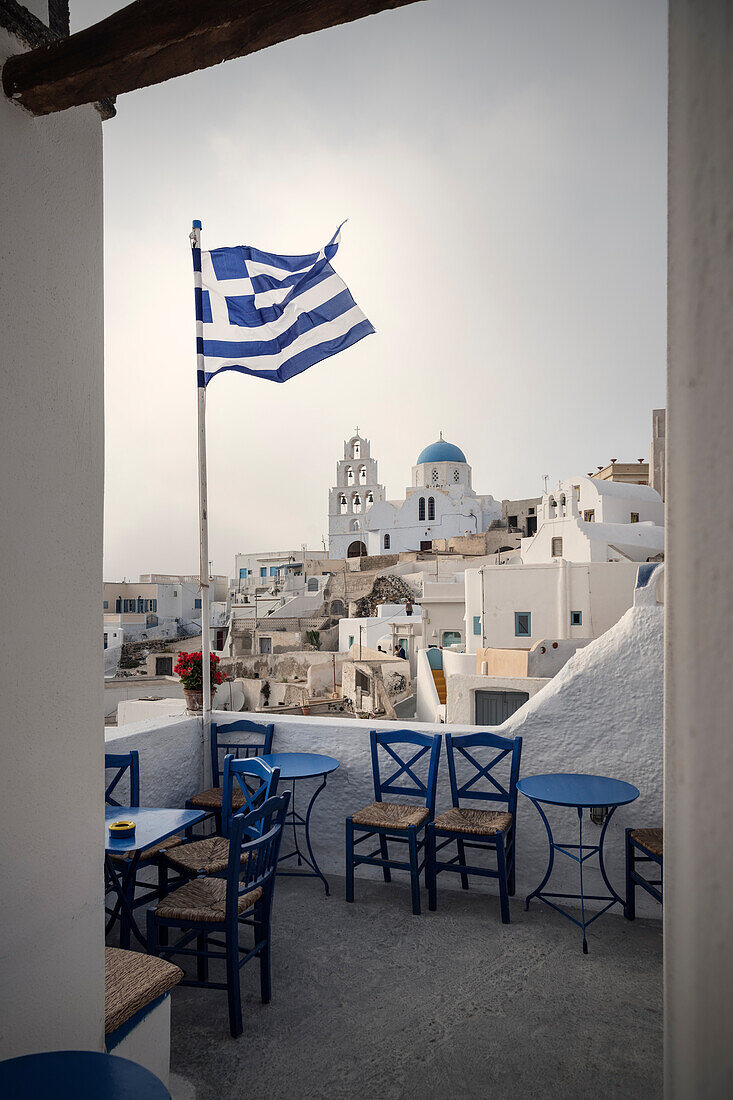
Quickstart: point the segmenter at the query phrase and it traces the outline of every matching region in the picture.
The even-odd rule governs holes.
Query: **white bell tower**
[[[378,463],[370,456],[370,440],[360,436],[358,426],[354,435],[344,443],[344,457],[337,462],[336,485],[329,491],[329,555],[333,559],[366,554],[367,548],[365,517],[374,504],[385,500],[385,489],[378,481]]]

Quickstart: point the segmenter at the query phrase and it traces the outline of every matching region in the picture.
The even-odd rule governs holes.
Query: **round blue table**
[[[517,789],[535,805],[546,828],[549,844],[549,859],[546,872],[538,887],[527,896],[525,903],[526,911],[532,898],[537,897],[581,928],[583,937],[583,953],[588,953],[586,928],[615,904],[624,905],[624,900],[616,893],[606,874],[603,856],[603,846],[607,827],[618,806],[633,802],[639,795],[639,790],[629,783],[601,776],[565,773],[556,773],[526,777],[518,782]],[[554,840],[551,827],[540,803],[577,809],[579,833],[578,844],[558,843]],[[550,893],[544,891],[553,869],[556,850],[579,864],[580,894]],[[600,872],[609,895],[589,895],[584,893],[583,876],[584,863],[596,853],[598,856]],[[602,808],[607,810],[597,845],[583,843],[583,809]],[[581,902],[581,920],[550,899],[575,899]],[[604,901],[608,903],[586,920],[585,900]]]
[[[0,1095],[8,1100],[47,1100],[52,1097],[56,1100],[131,1100],[170,1100],[170,1092],[154,1074],[136,1063],[113,1055],[87,1051],[61,1051],[28,1055],[0,1062]]]
[[[305,862],[312,870],[279,870],[277,874],[284,875],[306,877],[318,877],[324,884],[326,896],[330,894],[329,884],[318,866],[312,849],[310,837],[310,820],[313,807],[318,796],[325,787],[328,775],[339,767],[339,761],[331,756],[315,753],[279,752],[261,756],[260,759],[274,768],[280,768],[280,782],[289,781],[292,785],[292,793],[288,817],[292,825],[294,844],[293,850],[280,856],[279,863],[296,857],[298,868]],[[298,814],[295,808],[295,784],[298,779],[316,778],[320,776],[322,780],[310,799],[305,818]],[[308,856],[301,851],[298,836],[298,825],[303,827]]]

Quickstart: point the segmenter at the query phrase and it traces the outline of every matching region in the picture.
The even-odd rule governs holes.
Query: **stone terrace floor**
[[[662,922],[606,915],[590,928],[588,957],[582,954],[579,929],[535,900],[527,914],[519,896],[512,901],[512,924],[500,925],[497,898],[479,890],[457,891],[441,883],[438,912],[428,913],[424,891],[422,916],[411,915],[408,887],[394,878],[390,885],[357,877],[356,903],[345,904],[343,879],[331,878],[332,896],[325,900],[320,884],[306,879],[280,878],[277,883],[274,909],[273,998],[269,1007],[259,1003],[259,968],[255,960],[242,970],[244,1036],[230,1039],[225,992],[179,987],[172,992],[172,1095],[175,1100],[262,1100],[311,1098],[377,1100],[510,1097],[575,1100],[601,1097],[652,1100],[662,1095]]]

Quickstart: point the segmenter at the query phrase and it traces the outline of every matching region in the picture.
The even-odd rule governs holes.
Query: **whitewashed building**
[[[105,633],[121,631],[126,642],[142,638],[169,637],[201,632],[202,598],[198,575],[143,574],[137,581],[103,582],[103,619]],[[219,625],[217,617],[221,603],[226,601],[227,577],[220,575],[212,578],[211,601],[219,607],[212,608],[212,625]]]
[[[355,557],[366,554],[379,555],[409,551],[430,550],[435,540],[483,532],[493,521],[502,519],[502,505],[493,496],[477,494],[472,488],[472,470],[462,450],[441,438],[424,448],[412,469],[412,484],[406,489],[404,499],[387,501],[384,486],[378,482],[377,462],[371,457],[369,441],[360,435],[356,434],[344,444],[344,458],[338,461],[336,483],[329,493],[329,550],[332,558]]]
[[[573,562],[646,561],[656,559],[664,552],[664,504],[658,492],[650,486],[609,481],[585,476],[562,482],[559,488],[543,495],[537,531],[533,537],[521,540],[520,560],[526,564],[546,563],[564,558]]]

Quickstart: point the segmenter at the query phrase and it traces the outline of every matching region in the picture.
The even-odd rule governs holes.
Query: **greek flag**
[[[355,302],[343,281],[330,265],[340,242],[340,226],[331,241],[318,253],[297,256],[275,255],[246,245],[203,251],[193,243],[193,260],[196,279],[196,317],[204,333],[197,338],[197,352],[204,357],[204,371],[199,370],[198,386],[205,386],[218,372],[233,370],[281,383],[352,345],[375,330]]]

